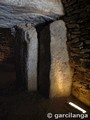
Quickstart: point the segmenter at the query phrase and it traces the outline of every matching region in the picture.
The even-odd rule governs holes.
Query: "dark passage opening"
[[[49,25],[48,25],[44,27],[44,25],[42,25],[40,29],[40,27],[38,28],[37,26],[38,36],[38,91],[43,95],[46,97],[49,97],[50,81],[49,75],[50,69],[51,60],[50,49],[50,29]]]

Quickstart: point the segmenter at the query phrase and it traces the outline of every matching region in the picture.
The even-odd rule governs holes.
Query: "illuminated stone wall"
[[[71,69],[70,71],[69,58],[67,49],[66,40],[67,42],[66,31],[67,31],[65,25],[65,23],[61,20],[55,22],[50,24],[51,41],[50,45],[51,53],[51,63],[50,78],[50,96],[53,97],[68,96],[69,96],[71,92],[72,76]]]

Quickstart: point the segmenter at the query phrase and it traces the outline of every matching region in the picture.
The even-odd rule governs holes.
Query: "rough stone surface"
[[[84,103],[88,106],[90,105],[90,98],[89,93],[90,95],[90,90],[88,88],[90,87],[90,83],[88,86],[88,87],[87,89],[87,84],[75,81],[73,84],[72,94],[75,96]]]
[[[33,27],[32,27],[27,31],[25,32],[26,36],[27,44],[27,50],[28,54],[27,57],[28,55],[27,60],[27,68],[28,74],[27,72],[28,76],[28,90],[34,91],[37,90],[37,66],[38,52],[38,41],[36,29]]]
[[[87,105],[90,106],[90,1],[88,0],[67,0],[62,0],[63,6],[64,4],[65,14],[64,21],[65,21],[67,29],[67,44],[69,52],[70,62],[70,66],[71,64],[72,69],[74,69],[73,81],[72,90],[73,91],[72,94],[77,98]],[[83,91],[85,92],[82,92]]]
[[[36,25],[41,23],[45,23],[47,21],[51,21],[56,19],[57,18],[57,14],[56,17],[53,15],[50,16],[50,14],[45,12],[42,12],[32,7],[33,8],[28,8],[22,7],[12,6],[4,4],[0,4],[0,26],[3,27],[10,27],[21,24],[22,23],[30,23]]]
[[[5,4],[20,6],[21,7],[22,6],[33,7],[38,9],[41,10],[49,12],[53,12],[57,14],[61,14],[62,15],[63,14],[63,10],[61,0],[0,0],[1,3],[7,3]]]
[[[71,91],[72,77],[72,75],[69,64],[69,58],[67,49],[66,40],[67,42],[66,34],[66,30],[65,23],[61,20],[57,21],[56,21],[50,24],[51,41],[50,45],[51,53],[51,63],[50,78],[50,97],[55,97],[66,96],[70,95]]]
[[[18,32],[17,35],[18,33],[18,38],[21,42],[20,46],[22,47],[18,49],[20,49],[20,55],[19,57],[21,66],[16,66],[19,67],[21,68],[22,76],[25,77],[25,82],[27,79],[27,86],[29,91],[36,91],[37,89],[37,66],[38,50],[38,46],[37,33],[35,27],[34,28],[31,24],[27,24],[27,26],[24,24],[21,25],[17,27],[18,31],[21,31],[21,33]],[[18,43],[19,45],[19,40]],[[17,52],[19,52],[18,50]],[[22,79],[24,79],[23,77]]]
[[[54,0],[55,1],[50,1],[50,2],[46,0],[45,1],[41,0],[32,0],[34,1],[28,0],[12,0],[14,1],[10,0],[6,0],[4,1],[0,1],[0,26],[3,27],[8,27],[13,26],[18,24],[19,25],[21,23],[30,23],[36,25],[42,23],[44,23],[48,21],[53,21],[59,18],[63,15],[63,7],[60,1],[59,0],[58,2]],[[53,11],[56,10],[56,12]],[[59,3],[60,2],[60,5]]]

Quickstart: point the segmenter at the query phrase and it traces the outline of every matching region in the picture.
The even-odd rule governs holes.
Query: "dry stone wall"
[[[70,60],[70,64],[72,68],[73,69],[74,69],[73,81],[72,90],[72,94],[76,97],[81,101],[87,105],[90,106],[90,1],[88,0],[62,0],[62,2],[64,6],[65,14],[64,21],[66,22],[67,32],[67,39],[68,37],[67,43],[69,54]]]

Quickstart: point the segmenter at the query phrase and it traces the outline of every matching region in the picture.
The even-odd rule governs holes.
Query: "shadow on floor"
[[[66,102],[69,100],[71,100],[70,96],[69,98],[63,98],[65,97],[61,98],[51,99],[47,99],[43,97],[39,94],[35,92],[30,93],[26,91],[27,92],[20,92],[16,94],[12,95],[4,96],[0,96],[0,120],[49,120],[47,117],[47,113],[52,113],[53,115],[53,116],[50,120],[55,120],[54,114],[55,116],[56,112],[58,114],[63,114],[61,113],[65,114],[66,112],[66,114],[71,112],[74,113],[78,113],[82,114],[80,112],[73,108],[67,105]],[[65,118],[61,118],[61,120],[67,119]],[[79,120],[75,118],[75,119],[73,118],[72,120]],[[89,120],[89,119],[90,118],[86,119]],[[74,98],[71,99],[73,99],[74,101]],[[76,102],[78,103],[77,100]],[[70,118],[68,119],[70,120]],[[78,119],[80,120],[80,118]]]

